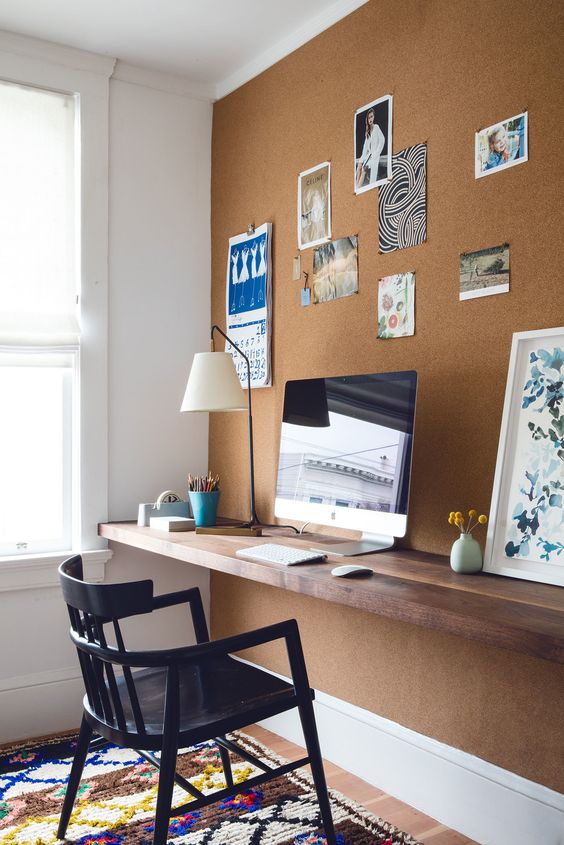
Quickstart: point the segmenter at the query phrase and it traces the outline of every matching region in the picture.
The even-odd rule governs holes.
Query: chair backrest
[[[83,648],[76,646],[89,706],[97,717],[111,727],[125,731],[127,721],[123,706],[128,703],[120,696],[120,687],[124,697],[129,699],[130,707],[125,707],[133,716],[137,732],[143,734],[147,732],[134,680],[134,676],[129,667],[119,665],[120,656],[125,659],[127,654],[119,620],[131,616],[149,613],[154,609],[153,584],[151,580],[118,584],[91,584],[83,581],[83,565],[81,555],[76,555],[63,562],[59,568],[59,573],[64,599],[67,605],[72,631],[81,638]],[[111,624],[114,633],[117,665],[102,659],[87,648],[89,644],[107,649],[108,644],[104,630],[105,624]],[[121,671],[127,691],[127,697],[118,679]]]

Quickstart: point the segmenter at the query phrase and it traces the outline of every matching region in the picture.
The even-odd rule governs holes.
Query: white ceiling
[[[46,0],[0,0],[0,29],[65,45],[116,58],[129,65],[184,77],[212,98],[224,96],[363,4],[368,0]]]

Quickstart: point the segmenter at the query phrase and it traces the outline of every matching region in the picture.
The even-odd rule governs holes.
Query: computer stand
[[[393,536],[372,534],[363,532],[360,540],[348,542],[317,545],[311,549],[314,551],[339,556],[354,556],[385,551],[393,548],[396,539]]]

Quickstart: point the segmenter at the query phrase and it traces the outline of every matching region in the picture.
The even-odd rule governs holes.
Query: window
[[[25,583],[47,582],[32,559],[26,564],[21,556],[42,554],[50,568],[56,556],[75,549],[88,556],[106,545],[97,535],[97,522],[107,519],[107,394],[108,130],[109,80],[114,61],[0,32],[0,307],[0,572],[7,583],[14,583],[14,563],[30,574]]]
[[[73,505],[74,424],[73,399],[76,392],[76,364],[78,336],[77,307],[77,177],[76,132],[77,112],[75,96],[1,81],[0,86],[0,161],[4,162],[0,200],[0,277],[2,281],[0,321],[0,392],[3,407],[0,422],[0,554],[6,555],[44,552],[71,548],[77,513]]]
[[[35,553],[72,548],[73,496],[73,395],[75,391],[75,354],[71,352],[40,352],[31,350],[17,354],[6,352],[0,354],[0,394],[3,398],[3,411],[0,417],[0,465],[2,469],[0,480],[0,555]]]

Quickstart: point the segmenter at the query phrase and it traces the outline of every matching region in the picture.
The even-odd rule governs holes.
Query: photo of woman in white
[[[355,112],[355,193],[361,193],[387,181],[391,174],[391,114],[392,100],[391,96],[386,96],[365,106]]]

